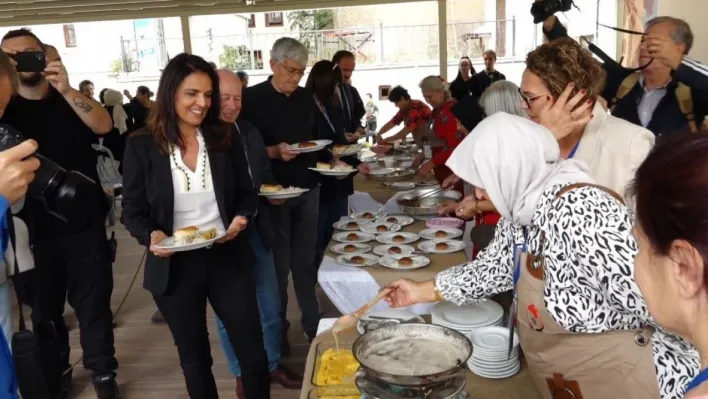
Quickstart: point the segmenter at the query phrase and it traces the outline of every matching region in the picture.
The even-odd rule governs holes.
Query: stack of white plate
[[[459,306],[453,304],[449,302],[440,302],[433,307],[431,311],[431,315],[432,323],[438,325],[450,328],[463,334],[468,335],[480,328],[490,326],[499,326],[503,325],[504,312],[500,304],[490,300],[469,305]]]
[[[514,333],[511,353],[509,355],[509,330],[505,327],[497,327],[491,326],[478,329],[468,336],[472,342],[473,348],[473,352],[467,363],[469,369],[476,374],[484,378],[497,379],[507,378],[516,374],[520,371],[519,350],[519,340],[518,335]]]

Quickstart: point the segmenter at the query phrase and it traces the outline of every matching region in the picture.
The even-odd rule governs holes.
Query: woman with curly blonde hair
[[[542,45],[528,54],[521,84],[522,107],[527,111],[530,119],[551,129],[558,140],[562,158],[575,158],[586,162],[590,170],[590,174],[597,183],[624,195],[627,183],[633,178],[634,172],[648,154],[654,143],[654,136],[649,130],[609,115],[600,102],[606,76],[601,64],[590,53],[574,40],[566,37]],[[580,93],[584,95],[583,99],[593,105],[591,113],[581,114],[570,114],[579,122],[572,131],[555,132],[552,126],[557,115],[551,108],[565,90],[570,87],[573,95]],[[568,102],[568,108],[574,103]]]

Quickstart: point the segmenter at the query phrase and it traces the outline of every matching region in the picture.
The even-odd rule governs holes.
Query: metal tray
[[[373,181],[384,182],[395,182],[407,180],[412,178],[416,175],[414,170],[396,170],[393,174],[387,175],[383,175],[379,176],[369,175],[368,178]]]
[[[462,194],[453,190],[442,190],[425,198],[424,200],[433,202],[433,205],[427,206],[420,206],[416,207],[408,206],[400,202],[403,200],[413,200],[438,189],[434,188],[423,188],[406,192],[400,195],[397,200],[397,204],[403,213],[414,216],[423,216],[438,215],[440,207],[446,203],[452,201],[458,201],[462,198]]]
[[[361,398],[362,396],[358,388],[354,387],[318,387],[313,389],[309,392],[308,399],[336,399],[348,397],[357,398]]]

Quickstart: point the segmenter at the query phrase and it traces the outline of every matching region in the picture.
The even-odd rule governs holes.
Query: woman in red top
[[[424,176],[433,172],[437,180],[442,183],[452,173],[445,163],[449,157],[465,136],[464,132],[459,130],[456,118],[451,111],[456,102],[451,96],[443,80],[438,76],[428,76],[419,84],[426,102],[432,106],[433,110],[431,117],[432,121],[425,142],[425,146],[430,146],[432,158],[426,161],[420,166],[419,174]],[[462,184],[460,183],[453,188],[463,193]]]

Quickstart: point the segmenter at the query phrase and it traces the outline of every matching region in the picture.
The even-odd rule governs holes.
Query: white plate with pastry
[[[352,144],[350,145],[333,145],[332,152],[335,157],[340,157],[354,155],[358,153],[362,148],[359,144]]]
[[[410,270],[422,268],[428,266],[430,263],[430,259],[424,256],[418,255],[395,255],[380,257],[379,264],[388,268],[402,270]]]
[[[404,227],[413,224],[415,221],[415,219],[409,216],[405,215],[389,215],[387,216],[383,216],[378,218],[375,222],[396,223]]]
[[[391,245],[381,245],[374,247],[373,252],[377,255],[381,256],[404,255],[410,255],[415,252],[415,248],[411,246],[407,245],[402,245],[393,244]]]
[[[225,236],[225,232],[214,228],[210,229],[202,230],[195,226],[189,226],[175,231],[173,236],[166,238],[155,246],[156,248],[176,252],[181,252],[199,249],[211,246],[217,240]]]
[[[298,197],[304,193],[309,191],[309,189],[305,189],[294,187],[289,187],[285,188],[280,185],[266,184],[261,185],[259,195],[265,197],[269,199],[276,199],[276,200],[293,198]]]
[[[291,151],[299,153],[306,153],[313,152],[321,150],[333,142],[330,140],[311,140],[307,141],[298,143],[290,145],[289,148]]]
[[[365,243],[374,240],[375,236],[372,234],[360,232],[343,232],[339,233],[335,233],[333,236],[333,240],[343,243]]]
[[[457,238],[463,235],[463,231],[459,229],[455,228],[447,228],[441,227],[439,228],[430,228],[422,230],[419,234],[423,238],[427,240],[448,240]]]
[[[333,252],[342,255],[346,255],[368,253],[372,248],[370,245],[358,243],[349,243],[347,244],[343,243],[331,245],[330,250]]]
[[[382,234],[376,237],[377,241],[383,244],[410,244],[420,239],[419,235],[414,233],[400,232]]]
[[[356,173],[358,170],[348,165],[346,166],[337,165],[333,166],[332,164],[325,162],[317,162],[315,168],[308,168],[325,176],[346,176],[353,173]]]
[[[361,230],[362,226],[363,225],[371,223],[370,221],[355,220],[349,219],[341,220],[333,224],[333,226],[336,230],[347,231],[357,231]]]
[[[336,261],[340,264],[345,266],[362,267],[373,266],[379,263],[379,257],[374,255],[368,254],[350,254],[346,255],[341,255],[336,258]]]
[[[371,223],[365,224],[360,225],[360,230],[366,233],[377,234],[381,234],[395,232],[400,231],[402,227],[400,224],[394,223],[386,223],[382,221],[376,221]]]
[[[431,253],[447,254],[457,252],[465,249],[465,244],[463,241],[455,240],[444,240],[440,241],[427,241],[421,242],[418,246],[420,250]]]
[[[372,222],[376,219],[381,218],[386,216],[386,212],[383,208],[377,211],[369,211],[357,212],[349,216],[356,221],[367,221]]]

